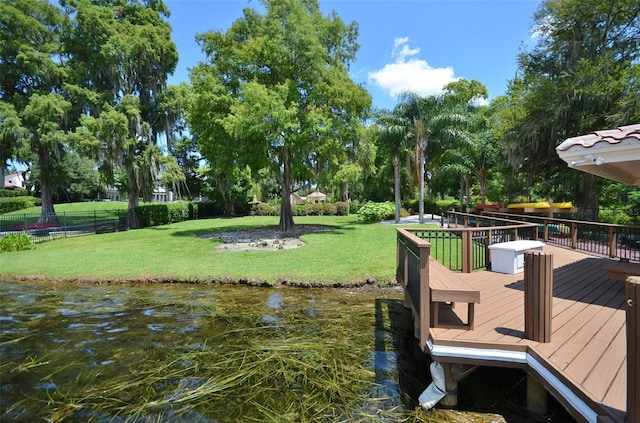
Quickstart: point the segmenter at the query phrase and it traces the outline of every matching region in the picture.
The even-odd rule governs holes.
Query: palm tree
[[[406,119],[411,122],[411,132],[415,140],[419,190],[419,223],[424,223],[424,175],[429,156],[433,159],[442,154],[447,148],[466,142],[468,135],[466,128],[469,122],[465,109],[443,100],[442,96],[435,96],[421,97],[413,93],[409,92],[402,95],[400,106],[404,112]]]
[[[377,111],[375,115],[375,122],[378,128],[377,136],[379,148],[385,153],[392,157],[392,163],[394,171],[394,186],[395,208],[395,222],[399,224],[400,218],[401,203],[400,180],[400,154],[405,148],[407,144],[407,135],[409,134],[408,123],[400,108],[397,105],[393,112],[386,110]]]

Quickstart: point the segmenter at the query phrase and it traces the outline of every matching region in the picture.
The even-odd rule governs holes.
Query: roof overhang
[[[597,131],[590,134],[567,139],[556,148],[559,157],[567,163],[569,167],[629,185],[640,186],[640,124],[636,124],[603,131]]]

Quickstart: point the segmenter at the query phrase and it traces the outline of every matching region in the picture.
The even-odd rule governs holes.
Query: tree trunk
[[[51,169],[50,168],[50,161],[49,152],[45,150],[38,141],[39,148],[38,149],[38,158],[40,165],[41,195],[41,212],[38,223],[44,223],[58,225],[58,220],[53,203],[53,191],[50,184],[51,177],[50,176]],[[2,181],[4,185],[4,178]]]
[[[127,220],[128,228],[136,229],[141,227],[141,223],[135,211],[139,204],[139,196],[136,189],[136,192],[129,193],[128,202],[128,207]]]
[[[582,194],[582,206],[584,209],[584,220],[597,222],[599,218],[599,206],[598,189],[597,178],[595,175],[588,173],[583,173],[581,182]]]
[[[481,167],[478,172],[480,191],[481,200],[481,204],[485,204],[486,202],[486,188],[487,190],[486,183],[487,173],[485,167]]]
[[[395,154],[392,161],[394,173],[394,185],[395,207],[395,223],[399,223],[401,215],[400,210],[401,212],[401,204],[400,181],[400,160],[397,154]]]
[[[419,163],[420,168],[419,191],[419,223],[422,224],[424,223],[424,165],[424,155],[422,151],[421,152]]]
[[[39,218],[38,223],[44,223],[49,224],[58,225],[59,223],[56,212],[55,213],[53,202],[53,192],[47,181],[44,178],[41,182],[41,213]]]
[[[410,153],[407,153],[406,160],[406,173],[410,198],[415,198],[414,178],[412,174],[412,158]]]
[[[291,159],[289,149],[289,147],[285,145],[283,153],[283,167],[282,190],[281,203],[279,227],[279,231],[289,231],[293,229],[294,225],[291,204],[291,165],[290,163]]]
[[[460,181],[459,199],[460,207],[460,211],[462,212],[464,208],[463,205],[464,207],[464,179],[462,175],[461,174]]]
[[[424,192],[425,160],[425,154],[426,148],[428,144],[428,139],[425,137],[420,137],[418,141],[419,167],[419,223],[422,224],[424,223]]]
[[[466,204],[466,208],[465,212],[469,212],[470,208],[470,188],[469,179],[470,179],[468,175],[464,175],[465,187]]]

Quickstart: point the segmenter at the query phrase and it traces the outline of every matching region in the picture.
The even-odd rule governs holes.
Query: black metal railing
[[[588,221],[564,219],[560,218],[535,216],[523,214],[513,214],[486,212],[482,212],[480,216],[474,218],[478,220],[492,220],[498,218],[506,218],[513,221],[536,223],[538,227],[538,239],[547,243],[578,250],[597,255],[613,258],[618,258],[624,261],[640,261],[640,226],[628,226]],[[464,223],[464,214],[455,217],[454,220]]]
[[[30,235],[34,242],[41,242],[49,240],[91,234],[122,231],[127,230],[127,210],[97,210],[84,212],[64,212],[50,215],[32,214],[10,214],[0,215],[0,237],[15,234],[26,233]]]
[[[470,216],[456,216],[448,221],[448,228],[431,228],[407,229],[407,232],[430,243],[430,255],[451,270],[465,272],[469,272],[490,267],[491,255],[488,247],[494,243],[526,239],[536,239],[538,229],[535,224],[496,219],[489,220]],[[474,227],[467,227],[472,223]]]

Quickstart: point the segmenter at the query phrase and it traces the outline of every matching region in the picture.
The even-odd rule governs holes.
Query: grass
[[[67,212],[82,212],[103,211],[126,210],[129,204],[125,201],[102,201],[100,202],[85,202],[67,203],[55,204],[54,208],[57,214],[61,214]],[[41,210],[41,206],[36,206],[4,214],[3,216],[21,216],[25,214],[40,214]]]
[[[359,223],[356,216],[344,216],[296,217],[296,224],[315,224],[332,226],[334,230],[303,235],[304,246],[298,249],[274,251],[224,252],[213,250],[221,242],[204,237],[215,232],[277,225],[278,217],[259,217],[223,218],[190,221],[169,225],[122,232],[71,238],[38,244],[35,250],[6,253],[0,254],[0,276],[7,278],[35,277],[66,280],[107,281],[122,280],[216,282],[228,281],[261,284],[300,284],[318,286],[350,285],[371,282],[385,285],[394,279],[395,262],[396,232],[393,225]]]

